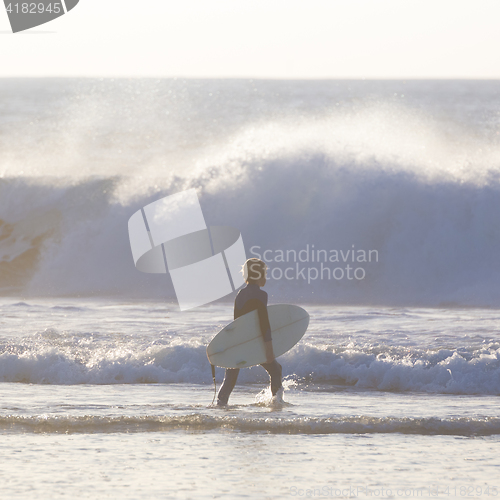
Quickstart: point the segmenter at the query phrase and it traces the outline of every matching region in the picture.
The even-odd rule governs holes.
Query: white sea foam
[[[300,275],[294,280],[269,281],[268,288],[277,301],[395,305],[442,305],[500,306],[500,264],[497,257],[500,235],[495,229],[500,208],[500,148],[496,136],[492,136],[484,102],[478,103],[467,123],[432,113],[443,94],[417,97],[411,106],[403,100],[369,98],[351,103],[344,100],[341,107],[331,106],[302,117],[276,116],[272,92],[264,98],[266,105],[250,118],[232,114],[225,107],[212,109],[222,124],[211,131],[211,142],[206,135],[207,115],[203,114],[195,92],[187,89],[183,109],[166,119],[171,127],[192,115],[201,119],[190,129],[186,128],[177,139],[179,165],[183,165],[190,150],[180,148],[189,134],[200,134],[196,157],[189,160],[190,168],[157,165],[157,151],[139,167],[126,169],[127,159],[121,160],[122,170],[116,168],[116,151],[104,142],[92,147],[102,159],[98,177],[75,157],[53,177],[40,176],[42,170],[26,165],[30,177],[7,168],[0,182],[1,239],[0,256],[0,286],[5,293],[52,296],[112,296],[174,299],[174,293],[168,276],[139,273],[133,266],[126,225],[131,213],[154,200],[186,188],[197,187],[207,222],[240,228],[250,257],[250,248],[296,250],[315,245],[316,249],[349,251],[353,248],[378,251],[377,261],[361,265],[367,274],[364,280],[318,279],[309,283]],[[62,101],[54,118],[61,128],[68,121],[76,127],[73,134],[80,133],[78,152],[87,138],[78,117],[100,124],[102,134],[115,134],[121,148],[128,143],[104,123],[123,114],[121,99],[108,96],[106,117],[94,116],[93,103],[101,98],[99,92],[88,90],[87,100]],[[156,114],[144,130],[168,126]],[[58,163],[57,154],[50,149],[45,154]],[[68,131],[64,131],[65,140],[78,139]],[[151,112],[143,98],[143,112]],[[126,85],[118,92],[133,92]],[[128,103],[130,113],[140,111]],[[450,104],[446,113],[458,112]],[[186,99],[195,99],[187,109]],[[346,267],[340,262],[329,267]],[[32,134],[43,133],[39,126]],[[286,264],[268,263],[283,268]]]
[[[150,383],[184,383],[211,384],[210,367],[206,358],[206,343],[195,339],[152,340],[146,337],[85,335],[81,336],[69,335],[49,329],[41,335],[18,342],[11,340],[0,345],[0,381],[42,384],[123,384]],[[445,394],[483,394],[500,395],[500,346],[495,343],[470,348],[432,349],[417,347],[410,348],[391,345],[369,345],[352,342],[344,347],[316,344],[302,343],[280,358],[288,385],[302,388],[317,385],[336,385],[383,391],[440,393]],[[242,384],[266,383],[268,377],[260,367],[241,371],[238,381]],[[217,369],[217,378],[220,382],[224,370]],[[263,394],[261,399],[265,402],[270,398]]]

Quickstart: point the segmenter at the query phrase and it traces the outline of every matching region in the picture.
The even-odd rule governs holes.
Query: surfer
[[[267,362],[261,364],[269,374],[272,395],[275,396],[282,387],[282,367],[275,358],[272,344],[271,331],[267,309],[268,294],[260,288],[266,284],[266,265],[262,260],[255,258],[251,258],[246,261],[243,267],[243,274],[247,285],[239,291],[235,299],[234,310],[234,320],[254,310],[258,311],[261,332],[264,340]],[[239,372],[239,368],[227,368],[225,372],[225,376],[217,397],[217,406],[227,405],[229,397],[236,383]]]

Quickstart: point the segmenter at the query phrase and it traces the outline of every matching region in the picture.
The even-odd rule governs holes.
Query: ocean
[[[492,498],[500,495],[498,446],[500,439],[500,263],[500,88],[497,81],[314,81],[135,79],[2,79],[0,87],[0,498],[55,498],[61,497],[142,499],[159,498]],[[259,256],[267,262],[269,303],[294,303],[306,309],[312,319],[303,340],[281,357],[285,389],[283,401],[271,400],[266,372],[260,366],[242,370],[228,408],[211,407],[214,389],[205,349],[211,338],[232,319],[234,293],[210,304],[181,313],[169,274],[143,274],[134,267],[127,230],[128,217],[149,203],[187,188],[196,188],[207,224],[233,226],[241,232],[248,257]],[[216,381],[219,388],[224,370],[216,369]]]

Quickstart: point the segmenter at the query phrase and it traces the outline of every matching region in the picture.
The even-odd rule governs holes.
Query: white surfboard
[[[207,355],[211,365],[227,368],[241,368],[253,366],[266,362],[265,347],[259,323],[258,312],[254,310],[238,318],[220,331],[212,340],[207,348]],[[299,306],[285,304],[269,305],[268,310],[274,354],[276,358],[292,348],[302,337],[306,331],[309,323],[309,314]]]

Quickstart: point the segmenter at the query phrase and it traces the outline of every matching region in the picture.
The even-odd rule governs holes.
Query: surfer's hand
[[[266,361],[269,363],[271,363],[275,358],[273,350],[272,341],[272,340],[264,343],[265,345]]]

